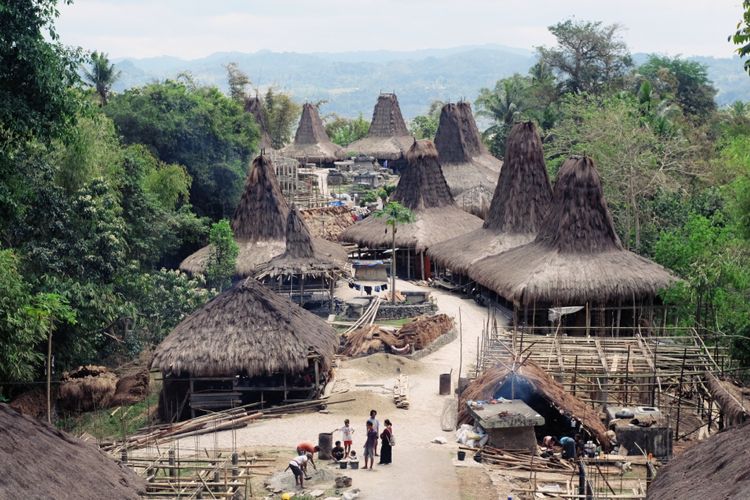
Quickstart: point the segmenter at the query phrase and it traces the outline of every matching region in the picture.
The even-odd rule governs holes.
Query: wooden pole
[[[47,407],[47,416],[48,424],[51,424],[51,381],[52,359],[52,331],[48,334],[47,357],[47,376],[46,385]]]
[[[675,435],[675,440],[677,440],[679,435],[680,417],[683,388],[684,370],[686,361],[687,349],[686,347],[684,350],[680,373],[679,384],[679,390],[677,404],[677,415]]]
[[[461,308],[459,308],[459,361],[458,378],[460,382],[462,370],[463,343],[462,336],[462,319]]]
[[[631,351],[631,344],[628,345],[625,368],[624,389],[624,403],[627,407],[628,403],[628,385],[629,367],[629,363]]]
[[[421,280],[424,281],[425,279],[425,275],[424,256],[424,252],[420,252],[419,257],[420,255],[420,264]]]
[[[575,397],[576,391],[577,369],[578,367],[578,355],[575,355],[574,368],[572,383],[572,393]]]
[[[394,305],[396,301],[396,288],[395,284],[396,268],[396,240],[395,242],[396,231],[395,222],[392,228],[392,244],[391,267],[391,301]]]

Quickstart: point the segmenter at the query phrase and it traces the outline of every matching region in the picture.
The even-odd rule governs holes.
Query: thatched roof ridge
[[[0,468],[3,472],[0,482],[0,498],[34,499],[51,498],[62,500],[88,498],[138,499],[145,490],[145,482],[128,468],[120,465],[98,449],[94,444],[84,442],[52,426],[22,414],[0,402]]]
[[[750,422],[746,424],[723,431],[691,447],[685,452],[674,458],[665,466],[659,469],[655,479],[650,484],[647,493],[647,500],[680,499],[707,499],[740,500],[750,498],[750,475],[747,468],[750,463]]]
[[[272,291],[250,278],[219,295],[183,320],[156,349],[151,367],[160,369],[164,374],[202,376],[228,376],[242,373],[252,376],[279,373],[299,373],[308,367],[308,352],[313,351],[322,357],[324,368],[330,366],[338,340],[336,332],[325,321]]]
[[[600,178],[591,159],[577,156],[567,160],[561,169],[554,189],[552,206],[536,238],[533,242],[475,262],[468,272],[471,278],[507,299],[521,304],[546,303],[561,305],[580,304],[591,301],[602,303],[619,299],[627,302],[636,298],[653,296],[676,280],[664,267],[623,249],[615,230],[603,195]]]
[[[245,99],[245,111],[251,114],[259,128],[260,133],[259,148],[269,150],[273,149],[273,145],[272,140],[268,131],[268,125],[262,109],[262,104],[259,98],[256,96]]]
[[[471,417],[466,407],[466,402],[470,400],[489,400],[494,398],[496,392],[507,378],[512,375],[524,378],[533,386],[535,391],[555,407],[581,422],[582,426],[605,447],[610,446],[606,434],[606,428],[600,420],[598,410],[590,407],[580,399],[566,391],[564,387],[550,376],[545,370],[531,360],[527,360],[520,365],[509,356],[500,363],[486,370],[466,387],[460,396],[458,424],[471,422]]]
[[[396,237],[397,245],[421,251],[437,243],[480,227],[482,220],[459,209],[455,204],[441,170],[434,144],[428,140],[416,141],[406,156],[408,163],[391,198],[413,211],[415,222],[398,226]],[[388,247],[391,243],[391,236],[385,232],[385,220],[371,216],[351,226],[342,233],[341,239],[376,248]]]
[[[489,153],[482,141],[481,137],[468,102],[446,103],[441,110],[438,126],[435,137],[435,144],[439,154],[441,163],[467,163],[477,156]]]
[[[344,155],[342,149],[331,141],[326,132],[317,107],[309,103],[304,103],[300,121],[295,136],[294,142],[282,149],[282,155],[294,158],[301,162],[328,163],[342,159]]]
[[[346,147],[347,151],[374,157],[379,160],[396,160],[401,159],[411,146],[414,141],[405,124],[396,95],[391,93],[384,93],[379,95],[378,100],[374,108],[372,120],[366,137],[352,143]]]
[[[742,389],[736,385],[730,380],[721,380],[711,373],[707,373],[707,385],[713,397],[715,398],[725,417],[725,425],[730,426],[738,425],[750,419],[750,401],[743,393]],[[750,389],[745,390],[750,391]]]
[[[440,264],[460,273],[467,273],[472,264],[486,257],[496,255],[515,247],[532,242],[551,204],[552,192],[544,160],[541,140],[532,122],[515,124],[507,140],[506,157],[493,198],[482,228],[457,238],[446,241],[433,246],[428,253]]]

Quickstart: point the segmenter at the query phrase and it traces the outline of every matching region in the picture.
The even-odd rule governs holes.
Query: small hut
[[[592,159],[574,155],[562,165],[554,188],[552,205],[534,241],[476,262],[469,268],[469,276],[477,282],[495,292],[500,297],[513,304],[515,314],[523,309],[523,324],[545,325],[549,308],[584,306],[585,311],[570,318],[574,322],[585,318],[585,324],[568,324],[564,326],[588,329],[594,322],[601,327],[637,326],[639,308],[652,306],[657,293],[674,282],[675,278],[662,266],[624,249],[615,231],[612,218],[603,195],[601,181]],[[533,317],[538,308],[542,308],[544,318]],[[518,324],[519,318],[514,315],[514,323]],[[622,313],[624,306],[630,315]],[[596,306],[595,311],[590,310],[590,306]]]
[[[433,259],[437,267],[449,269],[456,279],[461,283],[473,264],[486,257],[496,255],[510,249],[533,241],[549,209],[552,197],[552,191],[545,164],[541,140],[532,121],[514,125],[507,140],[505,161],[487,215],[481,228],[456,238],[439,243],[430,248],[428,253]]]
[[[487,212],[503,163],[491,155],[483,143],[469,104],[465,102],[447,104],[442,108],[434,142],[437,149],[442,170],[456,202],[459,207],[469,212],[484,218]]]
[[[348,256],[345,250],[338,244],[322,239],[313,240],[308,228],[296,206],[292,206],[287,219],[286,230],[286,251],[258,268],[254,277],[280,293],[289,294],[290,298],[301,305],[311,302],[321,302],[321,294],[332,307],[335,283],[342,274],[348,273]]]
[[[129,469],[120,465],[98,449],[93,443],[86,443],[52,426],[22,414],[5,404],[0,403],[0,468],[3,472],[0,482],[0,498],[11,499],[57,499],[61,500],[91,498],[139,499],[145,492],[145,482]]]
[[[262,109],[262,104],[259,98],[256,96],[245,100],[245,112],[246,112],[252,115],[259,129],[260,133],[259,147],[261,151],[265,150],[269,151],[273,149],[273,145],[271,137],[268,131],[268,125]]]
[[[335,330],[323,320],[250,278],[219,295],[182,321],[156,349],[151,366],[163,372],[164,384],[160,400],[160,415],[165,419],[195,415],[196,411],[226,408],[257,401],[274,404],[317,397],[325,385],[338,340]]]
[[[312,163],[330,166],[337,160],[341,160],[344,156],[341,147],[333,143],[328,136],[316,106],[309,103],[304,103],[301,118],[295,136],[294,142],[281,150],[282,155],[298,160],[301,164]]]
[[[456,206],[441,170],[434,144],[428,140],[420,140],[415,142],[407,154],[408,165],[390,199],[399,202],[414,212],[415,222],[407,224],[398,225],[395,240],[401,254],[397,258],[397,267],[410,278],[414,276],[429,277],[431,273],[430,258],[425,258],[424,253],[429,247],[447,239],[461,235],[480,227],[482,223],[481,219],[463,211]],[[392,237],[386,230],[385,220],[371,216],[350,227],[342,233],[341,239],[374,249],[391,249]]]
[[[384,93],[379,95],[374,109],[373,116],[368,133],[365,137],[346,146],[345,150],[355,154],[373,157],[382,163],[388,161],[388,167],[398,170],[405,165],[405,155],[416,139],[409,132],[403,119],[397,97],[394,93]]]

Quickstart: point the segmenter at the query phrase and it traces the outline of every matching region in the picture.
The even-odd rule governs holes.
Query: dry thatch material
[[[408,224],[398,225],[396,235],[396,246],[403,248],[410,248],[420,252],[437,243],[478,228],[482,225],[482,220],[459,209],[454,202],[444,178],[437,157],[437,152],[432,142],[426,139],[415,142],[407,154],[408,165],[400,179],[398,185],[391,198],[413,211],[415,222]],[[341,239],[374,248],[387,248],[391,246],[391,234],[386,232],[385,219],[371,216],[352,226],[342,233]]]
[[[648,488],[647,499],[652,500],[675,499],[707,499],[740,500],[750,498],[750,440],[750,423],[721,432],[690,448],[683,454],[674,458],[665,466],[658,470],[656,477]]]
[[[592,301],[603,303],[620,299],[626,302],[655,295],[676,279],[661,266],[631,252],[624,250],[617,235],[602,191],[601,180],[592,160],[588,157],[574,156],[567,160],[560,170],[554,189],[552,206],[534,242],[507,251],[501,254],[478,261],[470,267],[469,276],[479,283],[493,290],[501,296],[518,304],[546,303],[560,305],[581,304]]]
[[[144,400],[148,394],[150,382],[150,377],[148,369],[142,369],[134,374],[122,377],[117,382],[115,393],[110,402],[111,406],[131,405]]]
[[[251,376],[301,372],[308,367],[308,355],[311,350],[321,356],[324,368],[329,367],[338,341],[336,332],[325,321],[265,287],[253,279],[247,279],[215,298],[183,320],[156,349],[151,367],[160,369],[164,375],[225,376],[244,374]]]
[[[323,207],[303,209],[300,212],[312,235],[316,237],[335,242],[339,240],[340,234],[354,223],[351,210],[347,207],[341,206],[332,206],[330,207]]]
[[[0,469],[3,473],[0,483],[0,498],[15,499],[56,499],[60,500],[94,498],[138,499],[145,490],[145,482],[127,468],[117,464],[98,449],[95,445],[81,441],[47,424],[23,415],[4,404],[0,404]]]
[[[245,112],[251,114],[259,128],[260,134],[259,148],[267,150],[272,150],[273,148],[272,140],[268,131],[268,125],[262,110],[261,100],[256,96],[255,97],[249,98],[245,100]]]
[[[371,156],[379,160],[399,160],[403,157],[415,141],[414,137],[409,133],[401,113],[396,94],[385,93],[380,95],[374,109],[373,116],[368,133],[366,137],[352,143],[346,147],[346,151],[367,156]]]
[[[503,162],[493,157],[483,144],[471,110],[470,104],[465,102],[447,104],[442,108],[438,127],[435,138],[435,144],[444,176],[458,205],[471,213],[484,217],[497,182]]]
[[[104,366],[86,365],[69,372],[64,372],[60,385],[59,394],[59,400],[61,407],[73,411],[90,411],[109,407],[115,393],[118,379],[116,375]]]
[[[320,276],[333,277],[345,272],[348,256],[344,248],[336,243],[325,240],[312,238],[309,230],[296,206],[293,206],[289,213],[286,226],[286,250],[283,254],[258,267],[256,274],[256,279],[262,279],[266,277],[289,276]]]
[[[707,373],[707,377],[708,387],[724,415],[724,421],[726,426],[730,427],[742,424],[750,418],[750,390],[735,383],[732,379],[721,380],[711,373]]]
[[[282,155],[296,159],[303,163],[310,162],[319,164],[324,163],[331,163],[344,157],[343,150],[337,145],[331,142],[326,132],[316,105],[305,103],[303,109],[298,128],[293,143],[282,149]]]
[[[527,360],[519,366],[518,362],[508,356],[502,363],[484,371],[480,376],[472,381],[462,392],[459,403],[458,424],[471,423],[472,419],[466,405],[466,401],[490,400],[494,398],[497,391],[509,376],[514,374],[530,383],[536,393],[543,397],[547,402],[567,415],[579,421],[589,434],[598,439],[602,446],[609,446],[609,441],[606,435],[607,430],[599,418],[599,412],[588,406],[581,400],[569,393],[543,369],[531,360]]]
[[[368,325],[345,334],[346,341],[342,349],[341,354],[354,357],[372,354],[383,351],[387,345],[395,352],[404,351],[405,354],[424,349],[442,335],[450,331],[454,326],[453,319],[443,313],[438,315],[418,317],[397,331],[382,328],[378,325]]]
[[[510,249],[533,241],[549,209],[552,197],[552,192],[545,164],[541,140],[533,122],[515,124],[508,137],[505,160],[490,207],[482,228],[431,247],[428,254],[438,263],[458,273],[467,274],[474,263],[486,257],[497,255]]]

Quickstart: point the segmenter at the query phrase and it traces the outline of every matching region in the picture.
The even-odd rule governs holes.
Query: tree
[[[548,66],[556,75],[564,91],[573,93],[582,92],[599,93],[606,89],[620,84],[627,71],[632,65],[632,60],[626,45],[619,36],[621,28],[618,24],[604,25],[600,22],[566,20],[547,28],[557,38],[557,46],[552,48],[542,47],[537,48],[539,61]]]
[[[115,69],[115,65],[110,63],[107,54],[94,51],[91,55],[91,69],[84,72],[88,84],[93,87],[100,100],[100,105],[105,106],[109,98],[112,86],[119,77],[121,72]]]
[[[231,62],[225,66],[227,73],[227,79],[229,88],[230,96],[234,101],[244,106],[245,102],[248,97],[248,92],[251,82],[248,76],[240,70],[238,64],[234,62]]]
[[[438,100],[434,100],[431,104],[426,115],[418,115],[411,120],[410,127],[410,132],[418,139],[428,139],[433,140],[435,137],[439,123],[441,112],[445,102]]]
[[[301,106],[293,101],[290,96],[284,93],[275,92],[271,87],[266,92],[262,102],[263,106],[263,111],[274,148],[279,149],[289,143],[294,132],[294,127],[301,112]]]
[[[392,235],[391,272],[391,302],[395,304],[396,288],[395,284],[396,270],[396,246],[395,239],[398,225],[410,223],[414,221],[414,215],[412,211],[395,201],[391,201],[381,210],[376,211],[373,216],[379,218],[385,218],[386,230],[390,227]]]
[[[234,238],[230,224],[227,220],[222,220],[212,225],[209,238],[210,246],[211,250],[206,269],[206,282],[209,287],[222,291],[231,286],[232,278],[234,276],[236,267],[236,260],[239,248]]]
[[[326,123],[325,128],[328,135],[332,142],[341,146],[345,146],[365,137],[369,129],[369,122],[364,119],[362,114],[360,113],[357,119],[350,119],[333,114],[326,117]]]
[[[714,98],[717,92],[708,78],[706,66],[700,63],[683,59],[678,57],[672,58],[664,56],[651,55],[646,63],[640,66],[637,70],[638,74],[649,80],[655,92],[663,99],[669,100],[678,104],[686,115],[698,119],[704,119],[716,110],[716,105]]]
[[[519,120],[530,106],[529,90],[531,86],[530,79],[518,74],[498,81],[493,89],[484,88],[480,89],[479,94],[475,102],[478,116],[489,118],[493,124],[483,132],[484,139],[490,150],[495,156],[502,157],[504,154],[506,138],[515,121]]]
[[[736,51],[741,58],[745,58],[750,52],[750,0],[743,0],[742,4],[743,10],[743,17],[741,21],[737,23],[735,34],[729,36],[727,39],[737,46]],[[744,65],[745,70],[750,74],[750,60],[745,60]]]

